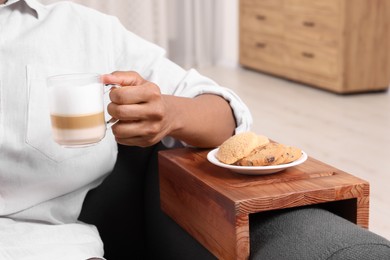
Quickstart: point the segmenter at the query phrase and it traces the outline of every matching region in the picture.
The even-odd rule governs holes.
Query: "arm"
[[[184,142],[190,145],[201,147],[215,147],[232,134],[250,130],[252,118],[249,110],[242,100],[232,91],[219,85],[209,78],[203,76],[194,69],[185,70],[167,58],[164,50],[128,31],[115,19],[108,23],[111,33],[109,37],[105,36],[103,40],[107,39],[112,46],[109,53],[110,59],[113,63],[107,69],[122,71],[128,70],[138,72],[115,72],[113,76],[103,77],[107,83],[119,84],[126,87],[112,91],[111,96],[112,103],[109,107],[109,113],[115,117],[119,117],[120,121],[113,128],[113,132],[116,138],[117,142],[130,145],[145,146],[153,145],[164,138],[163,143],[168,146],[175,145],[174,140]],[[146,95],[140,99],[134,100],[136,94],[142,93]],[[128,77],[138,78],[138,80],[132,80]],[[131,99],[120,101],[126,97]],[[233,130],[232,125],[236,125]]]
[[[175,138],[183,141],[188,144],[199,147],[214,147],[219,145],[228,138],[233,135],[236,125],[231,108],[226,100],[219,96],[210,94],[203,94],[192,99],[190,98],[183,98],[172,96],[164,96],[164,100],[168,104],[169,112],[174,117],[172,126],[172,130],[169,135]]]
[[[233,134],[236,127],[232,111],[227,101],[220,96],[208,94],[200,95],[194,98],[188,98],[169,95],[162,95],[158,86],[150,82],[145,80],[138,74],[134,72],[115,72],[112,74],[103,76],[102,79],[105,84],[120,84],[122,88],[112,90],[110,94],[110,98],[112,102],[108,107],[108,111],[110,115],[120,120],[112,128],[114,134],[118,143],[129,145],[142,146],[149,146],[158,142],[166,136],[170,136],[194,146],[201,147],[216,147]]]

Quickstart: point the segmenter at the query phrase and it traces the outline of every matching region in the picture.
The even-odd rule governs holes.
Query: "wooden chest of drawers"
[[[390,0],[240,0],[240,64],[245,67],[261,71],[304,83],[338,93],[348,93],[386,90],[390,82]]]

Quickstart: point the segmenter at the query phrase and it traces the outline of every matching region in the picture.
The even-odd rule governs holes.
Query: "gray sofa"
[[[89,192],[83,206],[79,219],[84,222],[96,225],[102,237],[105,247],[105,256],[107,260],[132,259],[162,259],[199,260],[216,259],[210,253],[160,210],[159,203],[158,164],[157,155],[159,150],[165,149],[161,143],[149,148],[130,147],[119,145],[118,159],[113,171],[99,187]],[[316,207],[300,208],[261,213],[250,216],[250,227],[251,259],[281,260],[285,259],[292,260],[319,259],[390,260],[390,241],[364,229],[327,210]]]

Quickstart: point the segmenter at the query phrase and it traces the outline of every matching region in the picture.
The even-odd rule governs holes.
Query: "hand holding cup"
[[[131,71],[124,72],[118,71],[111,74],[103,75],[102,80],[104,84],[120,85],[122,88],[114,89],[109,93],[111,102],[108,106],[107,110],[111,116],[119,121],[112,126],[112,130],[117,142],[122,144],[145,147],[155,144],[168,134],[171,129],[173,120],[168,116],[173,114],[168,112],[168,107],[165,100],[168,97],[161,94],[160,89],[157,85],[141,77],[138,73]]]

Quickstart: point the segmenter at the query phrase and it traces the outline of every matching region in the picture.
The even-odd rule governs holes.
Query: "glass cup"
[[[79,74],[68,74],[51,76],[47,78],[47,82],[49,99],[49,107],[51,120],[53,139],[60,145],[66,147],[84,147],[96,144],[104,138],[106,131],[114,122],[107,122],[105,118],[104,98],[104,94],[108,92],[113,86],[106,86],[101,82],[100,75],[96,74],[89,74],[81,73]]]

